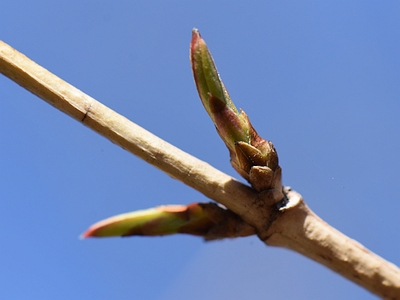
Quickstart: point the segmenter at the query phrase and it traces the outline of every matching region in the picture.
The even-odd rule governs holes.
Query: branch
[[[61,79],[34,62],[5,43],[0,40],[0,72],[15,82],[56,108],[70,116],[121,147],[163,171],[172,177],[199,191],[208,197],[230,208],[237,213],[243,212],[243,207],[257,196],[252,189],[206,163],[190,155],[161,139],[107,107]]]
[[[283,247],[296,251],[320,263],[379,296],[385,299],[400,299],[400,271],[398,267],[368,250],[364,246],[335,229],[319,218],[305,203],[301,196],[297,193],[287,188],[286,192],[290,202],[285,207],[280,209],[280,212],[276,220],[271,226],[269,232],[264,236],[260,236],[260,239],[264,240],[267,245]]]
[[[389,299],[400,299],[400,269],[371,252],[358,243],[339,232],[321,220],[308,208],[299,194],[289,190],[284,191],[287,198],[277,204],[271,202],[272,195],[267,192],[259,193],[206,163],[180,150],[123,117],[46,70],[0,40],[0,72],[47,102],[123,148],[214,200],[222,204],[239,216],[246,223],[255,229],[261,240],[268,245],[279,246],[289,248],[325,265],[334,271],[344,276],[381,297]]]

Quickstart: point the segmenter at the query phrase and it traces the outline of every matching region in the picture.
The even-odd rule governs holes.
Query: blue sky
[[[223,79],[236,105],[244,109],[262,137],[274,141],[283,171],[283,181],[302,194],[308,204],[322,219],[391,262],[400,265],[399,218],[400,204],[396,195],[400,174],[399,114],[400,110],[400,4],[396,1],[241,1],[114,1],[9,1],[0,11],[0,38],[63,79],[160,137],[233,176],[238,177],[230,166],[227,150],[219,139],[198,98],[191,74],[188,50],[192,27],[198,27],[211,50]],[[111,215],[164,204],[181,204],[207,200],[204,196],[176,181],[68,117],[4,77],[0,76],[1,117],[0,122],[0,225],[2,229],[0,245],[0,299],[7,299],[288,299],[376,299],[370,293],[323,267],[291,251],[265,246],[254,237],[207,243],[196,237],[126,238],[79,240],[78,236],[91,224]]]

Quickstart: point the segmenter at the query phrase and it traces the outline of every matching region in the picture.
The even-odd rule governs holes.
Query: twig
[[[199,191],[208,197],[224,205],[230,206],[233,211],[238,212],[252,199],[256,198],[256,194],[252,189],[206,163],[190,155],[161,139],[107,107],[37,64],[0,40],[0,72],[4,75],[50,104],[126,150],[165,172],[174,178]],[[236,203],[231,203],[234,198],[241,199]]]
[[[289,205],[281,209],[280,214],[272,225],[266,236],[260,238],[265,240],[266,244],[272,246],[279,246],[294,250],[328,267],[334,271],[385,299],[400,299],[400,271],[398,267],[370,251],[356,241],[348,237],[329,225],[318,217],[305,203],[300,195],[294,191],[289,190],[287,194],[290,200]]]
[[[224,205],[237,214],[248,224],[256,228],[259,237],[268,245],[279,246],[289,248],[323,264],[381,297],[389,299],[400,299],[400,269],[371,252],[355,241],[347,237],[318,218],[306,205],[299,195],[292,191],[287,192],[288,203],[279,209],[275,206],[268,205],[268,194],[259,194],[249,187],[196,158],[171,145],[113,111],[51,73],[0,40],[0,72],[47,102],[105,137],[111,141],[207,196]]]

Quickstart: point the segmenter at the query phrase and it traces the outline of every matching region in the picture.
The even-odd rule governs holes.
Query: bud
[[[136,235],[141,236],[160,236],[178,233],[185,233],[203,236],[207,233],[209,229],[214,223],[199,203],[193,203],[186,206],[180,205],[169,205],[117,215],[101,221],[91,226],[87,231],[82,234],[83,238],[93,237],[130,236]]]
[[[118,215],[99,222],[91,226],[86,232],[82,234],[82,238],[94,237],[131,236],[160,236],[180,233],[201,236],[206,240],[212,240],[226,238],[232,238],[242,236],[247,236],[255,234],[255,229],[243,221],[240,217],[229,210],[215,203],[193,203],[185,206],[181,205],[172,205],[164,206]]]
[[[202,103],[215,125],[218,133],[226,145],[229,151],[232,165],[239,174],[250,182],[255,189],[259,191],[277,187],[281,188],[280,175],[280,168],[278,164],[278,156],[272,143],[261,138],[251,124],[248,117],[243,110],[238,111],[231,99],[221,79],[211,55],[205,42],[201,37],[198,29],[193,29],[192,34],[192,40],[190,46],[190,56],[194,80]],[[257,170],[251,170],[257,166]]]

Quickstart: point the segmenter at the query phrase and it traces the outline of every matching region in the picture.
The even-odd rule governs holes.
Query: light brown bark
[[[249,225],[255,228],[258,235],[267,245],[285,247],[298,252],[326,266],[383,298],[392,299],[400,299],[400,271],[397,267],[371,252],[358,243],[331,227],[315,215],[306,205],[300,195],[292,191],[287,191],[288,202],[280,208],[273,203],[269,204],[270,195],[257,193],[251,188],[239,182],[204,162],[178,149],[125,118],[59,78],[0,40],[0,72],[58,109],[64,112],[128,151],[136,155],[175,178],[199,191],[208,197],[224,205],[237,214]]]

